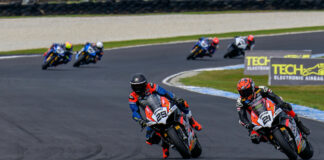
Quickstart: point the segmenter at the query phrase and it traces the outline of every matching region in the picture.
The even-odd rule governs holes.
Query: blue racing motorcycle
[[[87,43],[76,55],[76,60],[74,64],[72,65],[75,67],[79,67],[80,65],[87,64],[95,62],[96,56],[96,51],[91,45],[91,43]]]
[[[50,54],[44,57],[44,61],[42,65],[42,69],[45,70],[49,67],[56,66],[58,65],[60,60],[65,56],[64,52],[65,52],[63,48],[59,45],[54,45],[53,50],[53,51],[47,54]]]
[[[208,39],[204,38],[201,38],[195,45],[190,54],[187,58],[187,60],[191,60],[190,59],[194,60],[198,57],[202,57],[206,55],[205,53],[208,52],[209,44],[209,43]]]

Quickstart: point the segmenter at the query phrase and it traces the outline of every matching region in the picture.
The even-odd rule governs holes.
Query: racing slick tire
[[[49,67],[50,63],[52,62],[55,57],[55,56],[52,55],[50,59],[43,64],[42,65],[42,69],[45,70]]]
[[[82,61],[85,57],[85,56],[83,53],[82,56],[81,54],[73,65],[73,67],[79,67]]]
[[[192,150],[191,153],[191,157],[196,158],[197,158],[201,155],[202,151],[202,149],[198,139],[196,141],[196,145],[195,146]]]
[[[277,129],[274,129],[273,134],[274,137],[277,142],[278,142],[281,149],[287,156],[290,160],[297,160],[297,154],[294,148],[290,145],[288,141],[290,141],[285,137],[284,133],[281,132],[279,128],[275,128]]]
[[[308,142],[309,141],[305,139],[305,140],[307,144],[306,148],[298,155],[304,160],[307,160],[312,158],[313,156],[313,151],[314,153],[312,145]]]
[[[190,151],[189,149],[183,141],[182,139],[183,139],[178,133],[176,129],[172,127],[167,131],[169,137],[173,143],[173,144],[184,159],[186,159],[190,158],[191,154],[190,155]],[[179,131],[181,129],[180,127]]]

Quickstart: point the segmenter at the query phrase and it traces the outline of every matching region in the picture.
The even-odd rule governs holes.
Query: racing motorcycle
[[[303,159],[310,159],[313,155],[313,148],[311,144],[307,139],[306,135],[303,134],[298,128],[293,118],[285,113],[282,109],[278,107],[270,100],[266,98],[260,98],[256,103],[252,105],[251,120],[255,126],[253,129],[262,135],[262,139],[269,142],[271,144],[278,150],[282,152],[291,160],[296,160],[298,155]]]
[[[50,54],[46,57],[48,58],[44,57],[44,61],[42,65],[42,69],[45,70],[49,67],[56,66],[57,66],[60,60],[65,56],[64,53],[65,52],[63,48],[61,46],[57,45],[55,45],[53,50],[54,50],[53,52],[49,53]]]
[[[166,97],[160,96],[156,94],[152,94],[139,101],[142,106],[145,106],[145,113],[147,121],[147,126],[151,127],[161,137],[163,141],[167,143],[174,148],[180,153],[183,158],[192,158],[190,157],[196,158],[201,155],[202,149],[197,137],[194,131],[191,127],[189,123],[188,117],[183,114],[174,103],[169,101]]]
[[[195,45],[190,54],[187,58],[187,60],[191,60],[190,59],[194,60],[198,57],[203,57],[207,55],[204,53],[208,52],[209,43],[207,39],[203,38],[199,40]]]
[[[244,56],[245,52],[244,52],[247,46],[247,44],[244,39],[237,37],[234,40],[234,42],[230,44],[227,48],[227,52],[224,56],[224,58],[231,58],[242,55]]]
[[[91,45],[90,43],[86,44],[76,55],[76,60],[74,64],[72,65],[75,67],[79,67],[81,65],[85,64],[94,63],[97,55],[96,56],[96,52],[95,50]]]

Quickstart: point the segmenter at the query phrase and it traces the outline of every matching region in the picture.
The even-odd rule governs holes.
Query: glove
[[[147,125],[145,120],[141,119],[139,120],[138,121],[138,122],[142,128],[145,128]]]
[[[245,127],[249,130],[253,130],[253,129],[255,125],[251,123],[249,125],[248,123]]]
[[[280,108],[285,109],[283,110],[288,110],[288,111],[292,110],[292,107],[290,103],[284,102],[281,104],[280,103]]]
[[[180,105],[184,104],[185,100],[181,98],[177,99],[179,98],[174,98],[173,101],[177,104],[175,105]]]

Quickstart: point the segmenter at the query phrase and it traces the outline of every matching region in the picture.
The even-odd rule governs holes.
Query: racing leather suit
[[[208,53],[205,54],[210,56],[214,54],[216,50],[218,43],[217,45],[213,45],[212,42],[212,40],[208,38],[202,38],[204,37],[200,38],[199,37],[199,41],[205,39],[208,41],[208,46],[209,44],[208,49]],[[193,47],[194,48],[196,45]]]
[[[246,50],[250,50],[253,49],[254,45],[254,42],[252,42],[252,43],[248,41],[247,37],[237,36],[239,37],[235,37],[234,43],[236,46],[242,53],[244,55]]]
[[[145,106],[141,106],[137,100],[141,99],[145,97],[139,95],[134,92],[131,92],[129,96],[129,105],[132,111],[132,117],[136,122],[143,120],[143,119],[140,113],[140,109],[141,107],[143,111],[145,110]],[[146,96],[152,94],[157,94],[161,96],[165,96],[167,98],[171,101],[175,101],[175,95],[154,83],[148,83],[146,87],[146,91],[144,96]],[[147,131],[146,132],[146,143],[151,145],[152,144],[157,144],[159,143],[161,139],[155,131],[149,127],[146,127]],[[192,117],[191,112],[187,103],[186,104],[185,100],[183,104],[177,104],[178,108],[189,117]],[[167,148],[169,147],[167,143],[162,142],[162,146],[163,148]]]
[[[250,115],[251,114],[252,108],[252,104],[256,102],[259,98],[260,97],[264,98],[264,97],[268,98],[289,115],[294,118],[297,123],[297,125],[303,132],[303,129],[307,129],[309,133],[309,130],[306,128],[302,128],[305,127],[298,118],[297,115],[292,109],[291,105],[290,105],[285,102],[278,96],[272,92],[272,90],[265,86],[256,86],[254,92],[254,98],[252,101],[239,97],[236,104],[237,109],[239,116],[239,123],[243,126],[249,130],[252,142],[255,143],[259,143],[260,137],[261,137],[257,132],[253,130],[254,125],[251,123],[247,116],[247,111]],[[257,138],[258,140],[254,139],[252,138]]]
[[[70,50],[65,49],[65,45],[63,44],[53,43],[55,44],[52,44],[50,48],[45,52],[43,56],[44,56],[46,60],[47,58],[50,54],[50,53],[55,52],[55,48],[56,46],[60,46],[64,51],[64,56],[63,56],[61,61],[57,64],[62,64],[62,63],[66,64],[71,61],[72,56],[73,52],[72,54],[72,49]]]

